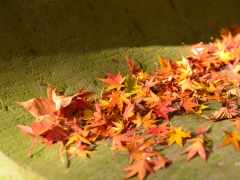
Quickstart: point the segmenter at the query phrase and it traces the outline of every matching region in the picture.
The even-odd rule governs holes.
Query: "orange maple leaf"
[[[107,90],[111,90],[112,89],[117,88],[117,91],[119,91],[121,87],[125,86],[124,85],[120,85],[124,82],[125,78],[122,78],[121,73],[120,75],[120,71],[119,71],[117,76],[115,76],[109,73],[105,72],[104,73],[110,78],[106,79],[99,79],[99,80],[104,82],[108,84],[110,84],[110,85],[107,89]]]
[[[196,111],[192,108],[195,107],[199,106],[199,105],[193,102],[192,103],[193,97],[191,98],[183,98],[181,102],[180,106],[184,106],[183,107],[186,111],[187,114],[195,112]]]
[[[147,160],[143,159],[130,166],[121,170],[122,171],[130,171],[128,175],[123,178],[124,179],[128,179],[137,174],[138,174],[139,180],[143,180],[145,177],[148,171],[149,172],[152,174],[154,174],[154,171],[151,165]]]
[[[227,137],[223,142],[220,147],[220,148],[230,144],[232,144],[233,147],[239,151],[240,151],[239,145],[240,137],[239,135],[238,137],[238,130],[236,130],[232,133],[226,131],[224,131],[226,136],[227,136]]]
[[[154,168],[153,166],[154,171],[156,171],[160,169],[164,169],[165,167],[166,166],[171,164],[172,162],[172,161],[166,158],[161,155],[158,155],[157,157],[158,161],[154,162]]]
[[[125,151],[127,150],[126,143],[130,143],[132,141],[133,133],[136,130],[131,130],[133,131],[130,131],[120,135],[117,135],[113,137],[112,146],[110,149],[115,150],[117,149],[121,151]]]
[[[187,163],[191,158],[192,158],[198,153],[202,158],[204,161],[205,163],[206,161],[206,153],[205,149],[209,150],[204,146],[204,141],[208,142],[211,141],[206,139],[206,137],[205,139],[202,133],[201,136],[199,138],[195,138],[187,140],[189,142],[193,142],[193,144],[191,145],[183,151],[180,154],[180,155],[184,153],[188,152],[188,156],[186,160]]]
[[[138,126],[142,125],[142,127],[146,129],[150,128],[154,126],[153,123],[157,122],[159,120],[155,120],[155,116],[156,115],[152,114],[152,110],[150,111],[143,117],[142,117],[140,113],[137,113],[136,120],[133,120],[134,123],[138,125],[135,127],[140,127]]]
[[[112,98],[108,105],[108,107],[110,107],[114,105],[115,103],[118,107],[118,108],[122,114],[123,107],[123,103],[128,104],[129,104],[130,101],[129,100],[127,97],[131,96],[134,93],[125,93],[125,91],[118,91],[118,92],[114,90],[111,92],[113,93],[107,96],[108,97]]]
[[[131,141],[127,146],[127,148],[129,152],[129,163],[131,164],[133,160],[138,161],[142,159],[146,159],[145,160],[149,159],[149,157],[152,157],[160,154],[160,153],[153,150],[149,150],[148,147],[153,144],[153,140],[151,140],[143,142],[140,142],[138,141],[143,139],[137,139],[137,138],[136,134],[134,134]]]
[[[235,122],[232,123],[231,126],[235,126],[239,129],[237,130],[240,130],[240,118],[238,117],[237,116]]]

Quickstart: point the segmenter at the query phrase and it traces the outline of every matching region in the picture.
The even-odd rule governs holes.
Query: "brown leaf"
[[[212,122],[224,119],[231,119],[232,117],[230,110],[226,107],[223,107],[218,110],[220,111],[215,111],[215,112],[211,114],[215,115],[213,117],[204,115],[202,115],[200,116],[205,118],[210,122]]]
[[[37,118],[38,118],[45,115],[52,115],[56,111],[56,107],[54,102],[52,100],[41,97],[39,98],[34,98],[24,102],[15,102],[18,104],[22,106],[28,110],[31,114]]]

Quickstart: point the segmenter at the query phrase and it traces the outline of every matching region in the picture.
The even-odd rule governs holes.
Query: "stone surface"
[[[122,156],[117,156],[110,161],[111,151],[105,146],[96,148],[99,154],[91,155],[91,159],[73,158],[67,169],[62,165],[59,156],[59,148],[57,144],[47,150],[44,144],[35,143],[31,159],[27,157],[32,139],[19,131],[18,124],[29,125],[36,119],[14,101],[25,101],[35,97],[47,97],[46,90],[48,81],[54,87],[58,86],[58,91],[70,95],[85,85],[85,91],[95,91],[97,96],[103,83],[96,79],[105,77],[103,71],[115,74],[119,71],[125,76],[129,71],[124,55],[134,59],[138,67],[143,68],[150,72],[156,69],[154,62],[158,62],[157,53],[167,59],[180,60],[182,55],[187,56],[189,49],[181,45],[182,42],[191,45],[202,41],[206,43],[210,41],[210,37],[218,37],[218,31],[223,27],[228,27],[235,23],[240,24],[239,17],[240,13],[239,8],[240,2],[236,0],[229,2],[222,0],[213,1],[207,0],[197,1],[191,0],[185,1],[181,0],[145,1],[141,0],[135,1],[81,1],[54,1],[0,0],[0,122],[0,140],[1,162],[0,178],[11,179],[46,179],[50,180],[99,179],[120,179],[127,174],[118,171],[128,165],[127,158]],[[172,157],[173,164],[167,168],[147,177],[147,179],[234,179],[238,178],[240,159],[239,152],[230,146],[218,149],[224,138],[223,129],[230,130],[230,121],[222,121],[212,124],[213,141],[207,163],[203,162],[201,158],[195,158],[187,163],[184,162],[188,155],[174,156],[177,152],[183,151],[178,146],[174,145],[163,150],[159,148],[166,157]],[[176,116],[171,120],[176,127],[183,124],[185,129],[193,130],[200,127],[200,120],[206,128],[210,124],[204,119],[197,120],[196,116]],[[213,110],[219,106],[217,103],[212,103]],[[7,174],[3,169],[10,169]],[[203,112],[210,115],[209,111]]]

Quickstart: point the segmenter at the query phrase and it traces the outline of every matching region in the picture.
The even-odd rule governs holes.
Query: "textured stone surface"
[[[0,178],[11,179],[33,179],[42,178],[51,180],[74,179],[120,179],[127,174],[119,173],[120,169],[128,166],[126,157],[119,156],[110,161],[111,151],[105,146],[96,148],[99,154],[91,155],[91,159],[73,158],[68,169],[62,165],[59,156],[59,148],[57,144],[47,150],[44,144],[35,143],[31,159],[27,157],[32,139],[19,131],[18,124],[29,125],[35,120],[28,112],[13,102],[18,101],[25,101],[35,97],[46,96],[46,86],[48,81],[54,87],[58,85],[58,91],[70,95],[74,93],[84,85],[86,91],[95,91],[97,95],[103,84],[96,78],[105,78],[103,70],[116,75],[119,70],[125,76],[129,71],[124,55],[134,59],[138,67],[144,68],[150,72],[156,68],[154,62],[158,63],[157,54],[175,60],[180,60],[182,55],[187,55],[189,49],[181,45],[182,41],[190,45],[202,41],[207,43],[211,36],[218,37],[217,31],[223,27],[228,27],[234,23],[240,24],[239,17],[240,13],[239,8],[240,2],[236,0],[229,3],[223,0],[211,1],[178,0],[146,1],[86,1],[34,1],[20,0],[14,1],[0,0],[0,121],[0,140],[1,162]],[[157,172],[155,176],[149,175],[147,179],[225,179],[229,177],[233,179],[238,177],[240,158],[239,153],[231,146],[218,149],[224,138],[222,129],[230,130],[230,121],[223,121],[213,124],[212,133],[214,140],[210,148],[213,152],[209,156],[206,165],[201,158],[196,158],[185,164],[186,155],[174,156],[174,154],[182,150],[176,144],[162,151],[162,147],[158,148],[168,157],[172,156],[173,164],[164,170]],[[193,130],[199,128],[200,122],[196,116],[176,116],[171,120],[176,127],[183,124],[185,129]],[[209,124],[206,120],[201,119],[205,128]],[[11,169],[8,174],[3,173],[2,169]],[[214,108],[218,107],[218,103],[212,103]],[[205,111],[205,115],[211,113]]]

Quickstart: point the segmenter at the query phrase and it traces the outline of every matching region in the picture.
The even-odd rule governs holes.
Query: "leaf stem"
[[[29,151],[28,156],[29,157],[31,157],[31,153],[34,146],[34,145],[36,138],[37,137],[34,137]]]

